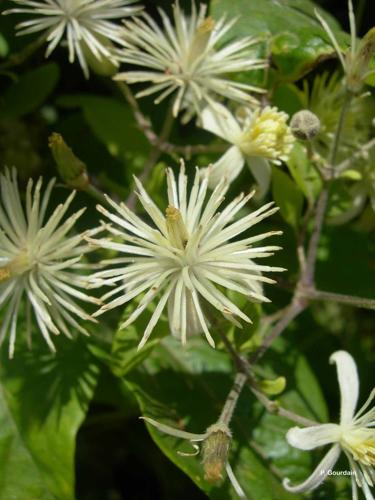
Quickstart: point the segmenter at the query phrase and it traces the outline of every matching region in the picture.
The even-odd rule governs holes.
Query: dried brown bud
[[[224,424],[216,423],[207,429],[208,436],[204,441],[202,447],[202,461],[205,474],[205,479],[210,482],[216,482],[221,480],[223,476],[223,471],[227,463],[227,459],[231,440],[231,434],[228,427]]]
[[[290,127],[292,132],[295,137],[301,140],[310,140],[318,134],[320,130],[320,120],[315,114],[308,110],[304,109],[304,110],[299,111],[293,115],[290,123]]]

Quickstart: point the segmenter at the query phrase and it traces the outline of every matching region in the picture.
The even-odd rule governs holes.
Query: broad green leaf
[[[45,345],[34,345],[32,349],[18,350],[14,360],[8,360],[6,349],[1,349],[0,380],[0,498],[16,500],[72,500],[74,496],[74,462],[76,433],[85,417],[89,403],[93,395],[99,371],[83,340],[73,341],[63,339],[57,343],[58,350],[56,355],[48,353]]]
[[[18,118],[35,110],[45,101],[55,88],[59,78],[59,67],[53,63],[49,63],[36,69],[24,73],[19,77],[18,81],[10,85],[5,91],[1,97],[0,106],[0,118]]]
[[[303,203],[303,196],[300,190],[297,186],[287,174],[274,166],[272,176],[272,191],[275,202],[280,208],[281,215],[292,227],[297,228],[298,226],[302,211]]]
[[[170,338],[163,341],[147,360],[140,369],[130,372],[123,382],[136,397],[144,415],[171,426],[194,433],[202,433],[217,420],[233,381],[232,364],[226,353],[211,349],[202,339],[191,339],[187,348],[182,348],[178,342]],[[232,424],[233,440],[229,460],[239,481],[249,500],[296,499],[300,497],[288,493],[281,486],[281,478],[288,475],[294,480],[303,479],[311,470],[311,455],[290,448],[285,441],[285,433],[291,424],[283,418],[267,414],[246,387],[240,398]],[[271,355],[266,366],[267,376],[274,377],[274,372],[269,366],[275,364],[277,372],[287,378],[287,389],[279,401],[289,409],[310,418],[324,421],[327,416],[325,404],[316,380],[304,358],[286,342],[279,342],[278,352]],[[211,498],[221,500],[236,499],[235,494],[227,479],[217,486],[208,483],[204,478],[200,457],[188,457],[179,455],[177,451],[192,452],[191,444],[162,433],[152,426],[148,426],[151,436],[164,453],[194,481]],[[271,460],[280,477],[269,469],[267,460]]]
[[[9,48],[6,40],[0,32],[0,57],[4,57],[3,58],[7,56]]]
[[[271,43],[271,50],[274,62],[281,73],[277,76],[289,81],[296,80],[308,72],[322,59],[333,55],[334,51],[325,32],[320,25],[314,14],[315,4],[309,0],[265,0],[259,1],[251,0],[211,0],[211,14],[217,19],[224,14],[239,18],[228,36],[260,36]],[[319,12],[323,15],[335,33],[339,33],[339,26],[336,20],[320,8]],[[342,33],[339,40],[348,39]]]
[[[60,106],[71,108],[81,107],[86,120],[93,132],[106,146],[108,150],[113,156],[120,157],[127,159],[136,152],[142,153],[142,159],[149,149],[149,145],[143,134],[138,129],[131,110],[125,103],[110,97],[83,95],[62,96],[57,100]]]
[[[368,298],[375,298],[375,291],[374,287],[375,271],[374,267],[375,257],[375,245],[373,240],[369,238],[367,234],[352,227],[342,226],[337,227],[325,227],[318,250],[317,275],[317,285],[319,289],[337,293],[345,294]]]

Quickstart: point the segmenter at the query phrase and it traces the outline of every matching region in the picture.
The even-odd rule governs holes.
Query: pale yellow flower
[[[271,167],[270,163],[279,164],[283,161],[287,161],[290,152],[293,146],[295,139],[287,123],[288,115],[274,107],[266,107],[253,112],[247,111],[241,124],[226,107],[216,104],[214,108],[209,106],[203,110],[201,123],[203,128],[233,144],[212,167],[210,178],[210,187],[214,188],[224,176],[231,183],[239,174],[246,162],[259,187],[258,196],[262,197],[269,188],[271,173]]]

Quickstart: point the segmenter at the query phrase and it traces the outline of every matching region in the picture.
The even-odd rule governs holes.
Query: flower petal
[[[219,103],[215,103],[215,109],[211,106],[206,107],[201,113],[202,127],[206,130],[216,135],[229,142],[234,143],[236,138],[241,134],[241,129],[235,118],[227,108]]]
[[[330,356],[330,363],[336,363],[338,379],[340,389],[341,397],[340,424],[348,424],[353,418],[358,399],[359,387],[359,379],[356,365],[352,356],[347,351],[337,351]]]
[[[232,182],[239,174],[243,167],[245,161],[243,156],[241,152],[237,146],[232,146],[222,155],[220,159],[209,168],[211,169],[208,181],[210,189],[214,189],[224,177],[225,177],[228,182]]]
[[[289,491],[293,493],[298,493],[303,492],[310,491],[318,487],[324,480],[328,473],[333,467],[337,461],[340,454],[340,446],[337,444],[331,448],[318,465],[312,474],[302,483],[298,485],[292,486],[290,485],[290,481],[288,478],[284,479],[283,484],[284,488]]]
[[[258,189],[256,191],[256,199],[261,200],[269,189],[271,177],[272,168],[268,160],[258,157],[252,157],[247,159],[247,163],[252,174],[256,181],[258,185]]]
[[[289,430],[286,435],[286,438],[289,444],[294,447],[303,450],[310,450],[320,446],[336,442],[339,440],[341,433],[340,426],[336,424],[323,424],[304,428],[294,427]]]

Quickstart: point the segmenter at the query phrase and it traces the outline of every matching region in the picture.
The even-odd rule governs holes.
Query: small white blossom
[[[238,292],[255,301],[269,301],[264,295],[260,282],[274,282],[260,274],[264,271],[280,271],[284,269],[255,264],[252,259],[267,257],[280,247],[270,246],[258,247],[253,244],[279,232],[273,231],[232,241],[260,221],[274,213],[277,209],[270,203],[235,221],[235,217],[253,195],[240,195],[226,206],[221,213],[216,211],[222,203],[228,188],[224,178],[205,203],[208,184],[208,174],[202,180],[198,168],[190,194],[188,196],[187,177],[182,165],[177,181],[171,169],[167,169],[168,197],[169,205],[164,215],[148,195],[140,182],[136,179],[141,204],[152,220],[155,226],[149,225],[131,211],[124,203],[118,204],[108,198],[115,214],[100,206],[98,210],[117,226],[107,228],[117,239],[98,239],[90,240],[96,245],[116,251],[125,256],[115,260],[122,266],[99,272],[92,276],[93,286],[109,285],[115,288],[102,297],[103,302],[113,296],[118,296],[103,306],[94,316],[126,303],[135,297],[145,292],[138,305],[121,327],[126,328],[144,311],[157,295],[161,295],[140,343],[140,348],[145,344],[167,304],[171,333],[185,344],[187,336],[203,332],[210,344],[214,346],[204,308],[208,302],[228,319],[239,325],[235,317],[251,323],[250,318],[214,285]]]
[[[113,64],[118,65],[111,42],[122,45],[125,43],[122,37],[123,27],[112,20],[120,19],[135,14],[142,8],[138,6],[129,6],[137,0],[11,0],[22,7],[10,9],[4,13],[16,13],[34,15],[33,19],[21,22],[17,26],[20,35],[38,32],[46,32],[46,39],[48,43],[46,55],[47,58],[64,38],[67,42],[69,53],[69,60],[72,64],[77,57],[86,77],[89,73],[87,59],[91,54],[97,61],[110,60]]]
[[[27,186],[25,208],[24,210],[18,189],[16,170],[10,172],[7,168],[0,176],[1,199],[0,204],[0,308],[2,315],[2,322],[0,326],[0,344],[4,341],[6,335],[10,330],[9,355],[13,358],[17,327],[17,319],[21,311],[25,312],[27,333],[30,341],[31,327],[31,309],[33,310],[39,328],[51,351],[55,350],[50,334],[57,335],[62,332],[71,339],[71,330],[77,330],[88,336],[86,329],[80,325],[74,316],[80,319],[95,321],[79,306],[75,303],[75,299],[100,304],[99,300],[89,296],[81,289],[88,285],[86,277],[81,275],[84,264],[80,264],[81,255],[90,250],[82,235],[66,236],[85,209],[81,209],[62,223],[63,218],[74,197],[74,193],[47,218],[46,214],[54,180],[50,181],[43,196],[41,196],[42,179],[35,184],[30,180]]]
[[[198,12],[193,1],[191,17],[186,17],[177,1],[173,6],[174,27],[169,17],[163,10],[159,9],[163,24],[163,29],[146,13],[136,19],[125,22],[126,32],[124,36],[129,45],[122,49],[119,56],[122,61],[145,68],[145,71],[127,71],[119,74],[116,78],[130,83],[150,82],[150,86],[135,96],[140,97],[160,92],[154,103],[159,103],[169,95],[175,93],[173,108],[174,117],[182,109],[186,111],[184,121],[188,121],[195,112],[199,114],[202,107],[218,96],[223,96],[236,101],[251,103],[257,102],[248,92],[262,92],[260,88],[247,84],[233,81],[226,78],[228,74],[264,68],[267,63],[253,55],[250,49],[258,40],[246,37],[225,45],[218,46],[236,20],[227,21],[224,17],[216,22],[210,17],[205,17],[207,6],[201,4]]]
[[[244,120],[241,124],[226,107],[216,104],[215,108],[207,107],[202,111],[201,122],[203,128],[232,144],[232,145],[212,167],[210,178],[210,187],[214,188],[224,175],[230,183],[237,177],[246,162],[259,187],[258,195],[260,199],[268,190],[271,176],[271,163],[278,164],[287,160],[295,140],[287,123],[288,117],[286,113],[278,111],[276,107],[266,107],[262,109],[258,109],[253,112],[246,110]]]
[[[361,488],[367,500],[374,500],[369,488],[375,485],[375,407],[367,410],[375,395],[374,389],[365,404],[355,413],[359,391],[359,379],[356,365],[351,355],[345,351],[337,351],[330,358],[330,363],[336,363],[341,399],[340,424],[331,423],[318,425],[301,429],[296,427],[289,430],[286,437],[290,445],[303,450],[310,450],[328,444],[333,445],[308,479],[299,485],[291,486],[288,479],[284,480],[284,486],[287,490],[297,493],[313,490],[321,484],[332,469],[337,461],[341,452],[346,455],[353,473],[352,478],[352,484],[353,500],[358,498],[357,486]]]

